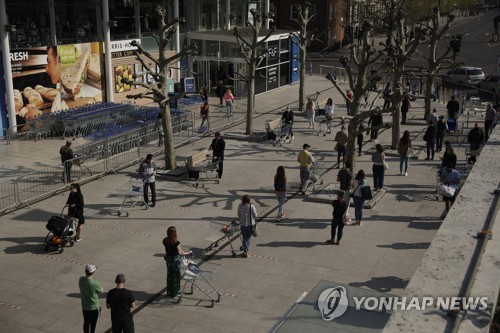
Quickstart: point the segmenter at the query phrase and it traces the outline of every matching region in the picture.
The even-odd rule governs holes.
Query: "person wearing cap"
[[[216,132],[214,135],[215,137],[212,141],[211,146],[210,144],[209,149],[211,149],[213,153],[212,160],[213,163],[218,163],[218,171],[217,169],[219,181],[221,179],[223,172],[224,150],[225,152],[225,142],[221,136],[220,132]]]
[[[305,194],[310,176],[310,171],[311,167],[315,162],[315,161],[309,149],[311,146],[307,144],[303,144],[303,149],[298,155],[297,161],[299,162],[300,166],[300,179],[301,181],[300,190],[303,195]]]
[[[84,319],[83,329],[84,333],[95,333],[101,309],[99,298],[99,293],[103,293],[103,289],[98,282],[93,277],[96,270],[96,266],[92,264],[87,264],[85,267],[85,276],[81,276],[79,279],[79,285],[83,315]]]
[[[118,274],[115,280],[116,288],[112,289],[107,293],[106,302],[106,308],[111,310],[112,333],[134,333],[134,327],[133,316],[131,312],[136,306],[134,297],[131,291],[125,288],[126,279],[124,274]]]
[[[205,101],[203,105],[201,106],[200,111],[200,116],[202,120],[199,130],[200,133],[201,131],[206,120],[207,124],[207,127],[206,132],[210,131],[210,119],[209,121],[210,116],[210,112],[209,108],[208,101]]]
[[[72,142],[68,140],[65,145],[60,148],[60,151],[61,161],[64,167],[63,176],[63,182],[67,183],[71,183],[72,182],[71,175],[71,171],[73,163],[73,158],[74,160],[75,156],[72,149],[71,148]]]
[[[152,203],[149,207],[155,207],[156,203],[155,177],[156,171],[156,166],[153,160],[153,154],[147,154],[146,158],[140,167],[140,172],[143,179],[144,185],[143,193],[144,197],[144,201],[148,206],[148,186],[151,190]]]

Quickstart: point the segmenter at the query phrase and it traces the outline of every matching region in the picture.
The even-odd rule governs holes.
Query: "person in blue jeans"
[[[253,229],[256,225],[256,220],[257,214],[255,206],[251,204],[250,198],[247,194],[242,197],[242,203],[238,207],[238,216],[240,221],[241,233],[243,240],[243,252],[241,256],[244,258],[248,258],[248,252],[253,231]]]
[[[374,186],[374,190],[377,191],[378,189],[382,189],[384,185],[384,178],[385,172],[384,165],[385,157],[384,150],[380,144],[376,144],[376,151],[373,153],[372,158],[373,166],[372,170],[373,172]]]
[[[335,245],[340,245],[341,238],[342,240],[344,223],[343,219],[346,212],[348,208],[348,203],[344,200],[345,192],[340,190],[337,194],[337,199],[332,202],[333,210],[333,216],[331,224],[331,238],[324,243]],[[337,234],[337,240],[335,243],[335,237]]]
[[[362,224],[363,211],[364,199],[362,198],[362,194],[361,189],[366,186],[365,172],[361,168],[357,174],[354,180],[354,190],[352,195],[354,204],[355,212],[355,224],[361,226]]]

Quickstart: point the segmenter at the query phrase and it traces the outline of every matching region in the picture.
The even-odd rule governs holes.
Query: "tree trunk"
[[[253,113],[255,101],[255,62],[251,62],[248,66],[248,85],[247,108],[247,113],[246,130],[245,135],[251,135],[253,131]]]
[[[305,46],[301,45],[300,52],[300,72],[299,93],[299,110],[301,111],[305,111],[305,98],[306,100],[305,93],[305,89],[306,67],[306,55]]]
[[[424,97],[425,95],[425,109],[424,120],[426,120],[431,112],[431,104],[433,97],[433,84],[434,78],[432,75],[428,75],[427,77],[426,75],[426,83]]]
[[[164,138],[165,156],[164,154],[165,162],[165,169],[172,170],[176,168],[175,158],[175,154],[173,136],[172,122],[169,103],[167,102],[163,111],[163,117],[164,121],[163,126]]]
[[[394,105],[395,109],[393,113],[392,120],[393,121],[392,128],[392,140],[391,145],[393,149],[396,149],[399,142],[401,127],[400,123],[401,121],[402,84],[402,76],[400,73],[396,73],[394,77],[394,81],[393,81],[396,92],[396,96],[397,98]]]
[[[353,100],[351,106],[351,114],[356,116],[349,121],[348,130],[348,138],[346,152],[346,161],[351,161],[351,171],[354,172],[356,163],[356,145],[357,135],[355,134],[358,129],[359,125],[358,117],[355,117],[359,114],[360,100],[362,95],[356,96],[358,94],[354,94]]]

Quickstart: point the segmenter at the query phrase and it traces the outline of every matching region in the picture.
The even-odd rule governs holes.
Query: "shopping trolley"
[[[279,127],[274,130],[274,132],[276,136],[275,140],[273,143],[274,147],[275,146],[277,145],[281,147],[283,143],[287,142],[291,144],[291,138],[290,129],[292,125],[290,122],[283,122],[281,123],[280,123]]]
[[[222,265],[209,262],[203,262],[192,255],[181,257],[177,262],[179,266],[181,277],[185,282],[185,283],[177,299],[178,304],[182,301],[182,294],[188,294],[193,295],[195,287],[206,295],[211,300],[211,307],[213,307],[215,303],[220,301],[221,292],[211,283],[214,281],[220,276]],[[201,288],[197,283],[200,279],[206,283],[211,289],[209,290]],[[186,288],[190,288],[190,292],[185,292]]]
[[[118,216],[122,216],[122,210],[125,214],[125,216],[129,216],[129,212],[124,209],[130,209],[134,207],[139,203],[145,206],[145,209],[148,209],[148,204],[145,202],[143,193],[144,187],[143,179],[132,177],[129,181],[118,188],[117,192],[124,195],[124,198],[118,210]]]
[[[211,251],[213,247],[218,247],[220,243],[224,241],[227,238],[229,242],[231,250],[232,256],[233,258],[236,257],[236,253],[233,247],[232,243],[232,239],[235,234],[237,234],[242,242],[240,231],[240,224],[234,220],[230,222],[226,221],[216,221],[212,220],[210,223],[210,228],[219,232],[224,236],[215,242],[210,245],[205,251]],[[242,250],[242,247],[239,248]]]
[[[316,185],[321,185],[323,184],[323,180],[321,177],[322,170],[321,167],[320,163],[316,162],[311,166],[309,180],[312,182],[313,186],[312,191],[314,192],[316,189]]]
[[[210,155],[206,155],[207,159],[199,165],[191,165],[191,166],[186,163],[187,168],[189,173],[197,175],[195,184],[192,186],[197,187],[200,185],[200,180],[203,181],[200,186],[203,188],[205,183],[212,180],[219,184],[218,170],[219,164],[217,160],[211,161]],[[203,174],[204,177],[199,175]]]

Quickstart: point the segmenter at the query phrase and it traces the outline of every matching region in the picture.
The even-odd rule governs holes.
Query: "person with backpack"
[[[285,174],[285,169],[283,166],[279,166],[274,177],[274,186],[275,192],[278,202],[278,214],[276,222],[280,222],[282,218],[287,217],[283,210],[284,203],[286,199],[287,182],[287,178]]]
[[[352,193],[353,200],[355,211],[355,225],[362,226],[363,208],[365,200],[362,195],[362,188],[366,186],[365,174],[364,170],[360,169],[354,179],[353,184],[354,189]]]
[[[72,142],[68,140],[65,145],[60,148],[61,161],[64,167],[63,176],[62,180],[66,183],[70,183],[72,182],[71,173],[73,162],[72,160],[76,157],[75,156],[72,149],[71,148]]]
[[[155,207],[156,203],[155,177],[156,171],[156,166],[153,160],[153,154],[148,154],[143,162],[140,167],[140,173],[142,177],[144,184],[143,191],[145,204],[148,205],[148,188],[151,189],[152,204],[148,207]]]
[[[292,141],[294,138],[293,131],[294,115],[293,111],[289,108],[291,107],[286,107],[286,108],[281,118],[283,125],[287,126],[288,125],[289,126],[289,130],[290,138]]]

